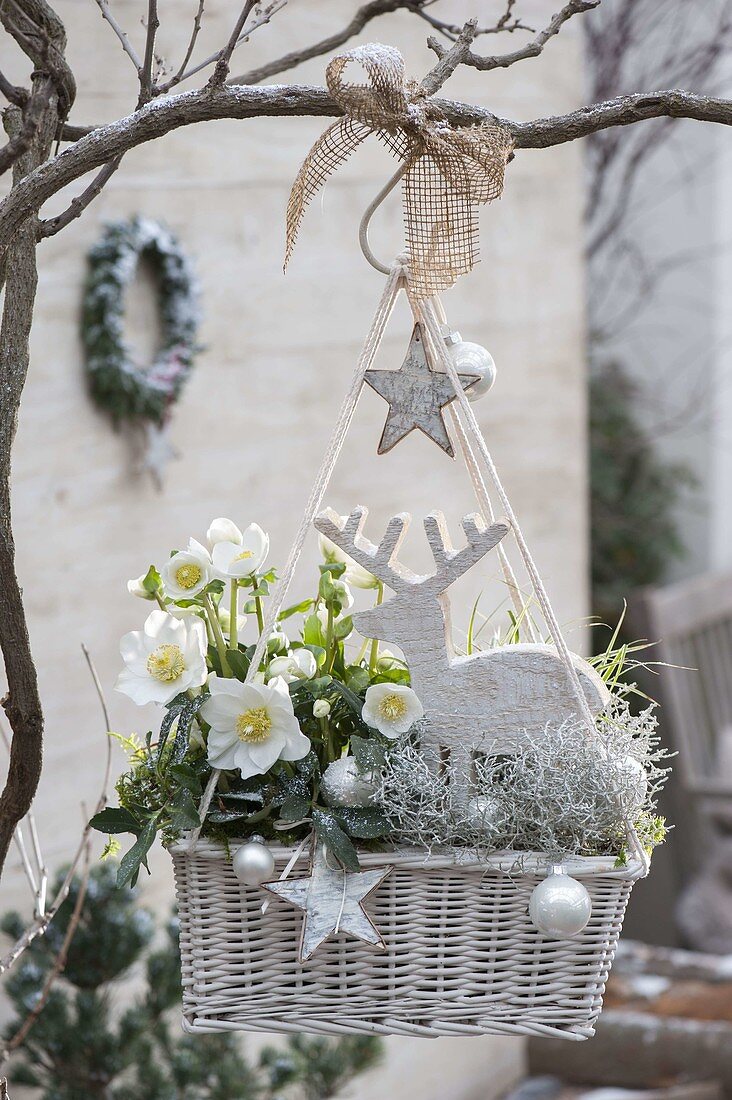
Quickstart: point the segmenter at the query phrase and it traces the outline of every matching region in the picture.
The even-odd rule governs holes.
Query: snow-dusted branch
[[[482,71],[489,71],[499,68],[507,68],[520,61],[539,56],[549,40],[560,32],[565,23],[575,15],[587,12],[599,6],[602,0],[570,0],[533,39],[515,51],[493,56],[481,56],[471,51],[467,51],[462,63]],[[428,40],[429,47],[441,58],[448,52],[436,39],[432,38]]]
[[[325,89],[310,86],[275,85],[260,87],[227,86],[219,89],[181,93],[170,98],[154,100],[133,114],[114,123],[97,128],[20,181],[0,206],[0,251],[4,250],[23,221],[61,188],[129,150],[184,126],[215,119],[311,115],[333,116],[341,113]],[[612,126],[626,126],[647,119],[664,117],[685,118],[732,126],[732,101],[671,90],[617,97],[604,103],[590,105],[565,115],[523,122],[498,118],[484,108],[448,100],[433,100],[448,121],[456,125],[469,125],[488,120],[496,121],[510,129],[517,149],[539,149],[569,142]]]

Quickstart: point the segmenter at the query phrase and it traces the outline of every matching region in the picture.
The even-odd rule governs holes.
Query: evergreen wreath
[[[85,366],[91,394],[95,402],[111,415],[115,424],[125,421],[150,421],[158,427],[163,427],[193,367],[198,347],[196,340],[199,318],[199,294],[196,280],[189,260],[182,251],[176,238],[167,227],[149,219],[137,216],[129,220],[108,224],[100,241],[88,253],[89,266],[83,301],[81,333],[85,351]],[[123,335],[125,291],[132,280],[142,257],[150,263],[157,279],[162,333],[161,346],[152,365],[136,363]]]

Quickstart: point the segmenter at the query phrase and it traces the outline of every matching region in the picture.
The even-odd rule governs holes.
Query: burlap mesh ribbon
[[[328,127],[309,152],[292,187],[287,209],[285,267],[289,261],[305,209],[324,182],[372,132],[407,166],[402,187],[405,233],[413,291],[419,297],[426,297],[453,285],[458,276],[471,270],[478,257],[477,206],[498,197],[502,192],[505,167],[514,143],[506,128],[487,123],[465,128],[454,128],[416,82],[406,79],[403,56],[395,48],[369,43],[333,58],[325,73],[329,91],[344,112],[344,117]],[[367,74],[367,83],[348,83],[344,72],[351,63],[358,63]]]

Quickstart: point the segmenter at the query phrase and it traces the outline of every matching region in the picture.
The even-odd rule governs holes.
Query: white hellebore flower
[[[267,684],[243,683],[237,680],[213,676],[208,679],[211,695],[203,704],[200,711],[202,717],[211,727],[208,737],[208,760],[212,767],[222,769],[239,769],[243,778],[266,773],[278,759],[291,761],[303,758],[310,751],[310,740],[300,731],[286,683],[280,677]]]
[[[120,645],[120,651],[126,667],[119,675],[115,689],[127,695],[139,706],[154,702],[164,705],[180,693],[204,684],[207,676],[206,658],[207,642],[205,625],[200,619],[181,621],[161,610],[154,610],[148,617],[142,631],[133,631],[123,636]]]
[[[288,683],[301,679],[310,679],[315,676],[317,669],[317,662],[312,652],[304,647],[294,651],[291,655],[275,657],[270,661],[267,671],[267,678],[272,679],[276,677],[282,677]]]
[[[155,600],[155,594],[149,591],[143,586],[143,582],[147,574],[143,574],[138,577],[128,580],[127,585],[127,589],[129,594],[145,600]]]
[[[238,527],[229,519],[222,517],[213,520],[207,531],[207,539],[210,546],[212,547],[221,542],[229,542],[241,545],[242,541],[242,533]]]
[[[347,566],[343,577],[348,583],[360,589],[372,589],[377,587],[379,583],[378,579],[355,561],[326,537],[322,533],[319,537],[319,548],[324,560],[330,563],[343,563]]]
[[[222,580],[243,578],[259,570],[263,564],[269,552],[269,536],[256,524],[251,524],[242,534],[239,542],[231,541],[217,542],[213,548],[213,563],[216,576]]]
[[[362,714],[364,722],[388,738],[394,739],[408,731],[414,723],[423,717],[424,709],[415,692],[409,687],[400,684],[380,683],[372,685],[367,689]]]
[[[191,537],[187,549],[175,553],[162,568],[161,575],[166,594],[174,600],[189,599],[198,594],[212,579],[211,557],[207,549]]]
[[[313,705],[313,716],[317,719],[319,719],[327,717],[331,709],[330,703],[325,699],[316,699]]]

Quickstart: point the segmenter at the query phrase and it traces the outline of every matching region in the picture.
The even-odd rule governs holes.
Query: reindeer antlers
[[[442,512],[435,512],[425,517],[424,524],[426,534],[436,564],[436,572],[427,582],[435,594],[441,593],[455,580],[466,572],[481,559],[507,534],[509,527],[507,521],[496,522],[487,527],[481,517],[474,513],[463,518],[462,525],[468,544],[458,552],[453,548]]]
[[[327,509],[318,515],[314,522],[316,528],[358,563],[396,591],[406,587],[415,580],[415,575],[394,560],[411,522],[411,516],[407,513],[398,514],[391,519],[381,543],[377,546],[364,537],[362,532],[369,511],[364,507],[358,507],[352,511],[348,517],[340,517],[331,509]]]
[[[363,507],[357,507],[346,517],[341,517],[329,508],[315,518],[315,527],[353,559],[396,591],[414,589],[415,585],[428,586],[431,594],[439,595],[455,580],[473,566],[505,536],[509,529],[507,521],[494,523],[487,527],[480,516],[474,514],[463,517],[462,524],[468,544],[457,552],[452,546],[442,513],[432,513],[425,518],[424,527],[436,565],[436,573],[429,577],[419,577],[395,560],[399,549],[411,522],[411,515],[404,513],[392,517],[381,542],[377,547],[361,534],[369,511]]]

